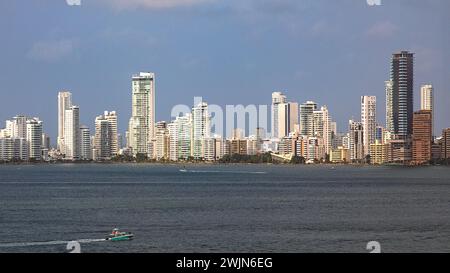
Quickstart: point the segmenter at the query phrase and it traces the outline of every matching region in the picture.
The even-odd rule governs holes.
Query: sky
[[[450,0],[382,0],[382,6],[370,6],[364,0],[81,0],[81,6],[71,6],[64,0],[15,0],[0,2],[0,129],[5,120],[19,114],[40,117],[44,122],[44,129],[56,142],[57,126],[57,93],[61,90],[72,91],[74,104],[80,106],[81,122],[93,128],[95,117],[107,110],[118,112],[120,133],[125,132],[131,113],[131,75],[143,71],[156,72],[156,119],[169,121],[172,107],[178,104],[193,105],[193,96],[201,96],[210,104],[227,105],[270,104],[272,91],[283,91],[290,101],[302,102],[313,99],[320,105],[327,105],[333,118],[338,124],[338,131],[346,132],[348,119],[360,119],[360,95],[377,95],[379,123],[385,124],[385,98],[384,81],[389,80],[390,58],[393,52],[409,50],[415,53],[415,111],[420,107],[419,89],[421,84],[432,83],[435,89],[435,134],[450,126],[450,16]]]

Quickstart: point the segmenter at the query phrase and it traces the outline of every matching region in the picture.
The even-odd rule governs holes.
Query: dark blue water
[[[450,252],[450,167],[433,167],[421,168],[337,166],[334,170],[328,166],[270,166],[264,165],[210,166],[202,165],[188,166],[188,172],[179,172],[180,166],[144,165],[93,165],[68,165],[0,166],[0,252],[66,252],[65,244],[6,247],[5,243],[22,243],[104,238],[114,226],[135,233],[137,239],[127,242],[101,242],[82,244],[82,252],[366,252],[367,241],[380,241],[383,252]]]

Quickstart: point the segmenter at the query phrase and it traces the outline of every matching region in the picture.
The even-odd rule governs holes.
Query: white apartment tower
[[[360,122],[358,122],[351,120],[349,122],[349,137],[348,142],[349,140],[350,156],[351,160],[356,161],[360,161],[364,160],[364,151],[363,138],[364,134],[363,129],[363,124]]]
[[[109,121],[105,118],[106,117],[102,115],[95,118],[95,124],[94,148],[95,154],[93,151],[93,157],[97,160],[106,160],[111,158],[111,137]]]
[[[65,122],[65,116],[66,110],[69,110],[72,105],[72,95],[70,92],[66,91],[62,91],[58,93],[58,130],[57,147],[60,152],[64,154],[65,154],[64,148]]]
[[[192,156],[196,159],[201,159],[205,157],[204,153],[203,140],[210,137],[211,133],[210,122],[210,116],[208,112],[208,103],[202,102],[192,108],[192,116],[193,120],[192,127],[193,131],[192,148]]]
[[[363,139],[364,149],[364,155],[370,155],[370,145],[375,144],[376,136],[377,123],[376,118],[376,96],[361,96],[361,120],[363,127],[363,133],[364,135]]]
[[[28,155],[30,159],[38,160],[39,161],[42,157],[41,152],[42,154],[42,143],[43,123],[38,118],[35,118],[27,120],[27,135],[26,139],[28,143]]]
[[[277,138],[279,138],[281,133],[279,130],[280,126],[279,125],[279,112],[280,104],[282,104],[286,103],[286,97],[283,93],[279,92],[275,92],[273,93],[272,94],[272,106],[271,125],[271,129],[272,137]]]
[[[118,117],[116,112],[114,111],[110,111],[112,112],[105,111],[104,114],[104,118],[108,121],[110,138],[110,145],[111,155],[114,156],[118,154],[119,152],[118,130]]]
[[[433,95],[434,91],[432,84],[428,84],[426,85],[422,85],[421,88],[421,110],[430,110],[432,113],[432,130],[434,136],[434,93]]]
[[[84,160],[88,160],[92,159],[92,154],[91,140],[90,129],[86,126],[81,126],[80,129],[80,159]]]
[[[149,150],[149,146],[153,141],[155,137],[155,74],[151,73],[141,72],[141,73],[132,77],[132,116],[129,123],[129,143],[134,155],[139,154],[147,154]],[[153,154],[148,156],[153,157]]]
[[[322,106],[320,110],[313,111],[313,137],[319,138],[323,138],[324,153],[329,154],[332,147],[332,139],[331,120],[329,112],[327,106]]]
[[[79,110],[79,106],[72,106],[65,111],[64,122],[64,140],[63,144],[64,146],[63,150],[65,151],[65,158],[69,160],[76,160],[80,158],[80,133]]]
[[[314,113],[317,109],[317,105],[315,102],[311,101],[307,101],[307,102],[300,105],[300,134],[304,136],[308,136],[313,137],[314,135]]]

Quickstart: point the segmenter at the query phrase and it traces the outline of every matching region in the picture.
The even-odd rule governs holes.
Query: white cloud
[[[27,56],[32,59],[41,61],[54,62],[58,61],[72,54],[74,50],[75,46],[74,41],[69,39],[62,39],[60,40],[46,41],[42,41],[36,42],[28,52]]]
[[[216,1],[214,0],[104,0],[103,2],[113,6],[114,8],[121,9],[145,8],[153,9],[157,9],[172,8],[182,6],[190,6],[200,4],[202,3]]]

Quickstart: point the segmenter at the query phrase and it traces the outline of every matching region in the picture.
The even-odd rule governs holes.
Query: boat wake
[[[267,172],[259,171],[215,171],[197,170],[190,170],[180,169],[180,172],[189,173],[219,173],[236,174],[267,174]]]
[[[66,245],[70,242],[75,241],[81,244],[91,243],[98,242],[105,242],[108,240],[104,239],[79,239],[81,240],[61,241],[56,241],[40,242],[36,242],[16,243],[0,243],[0,248],[4,248],[23,247],[41,246],[62,245]]]

